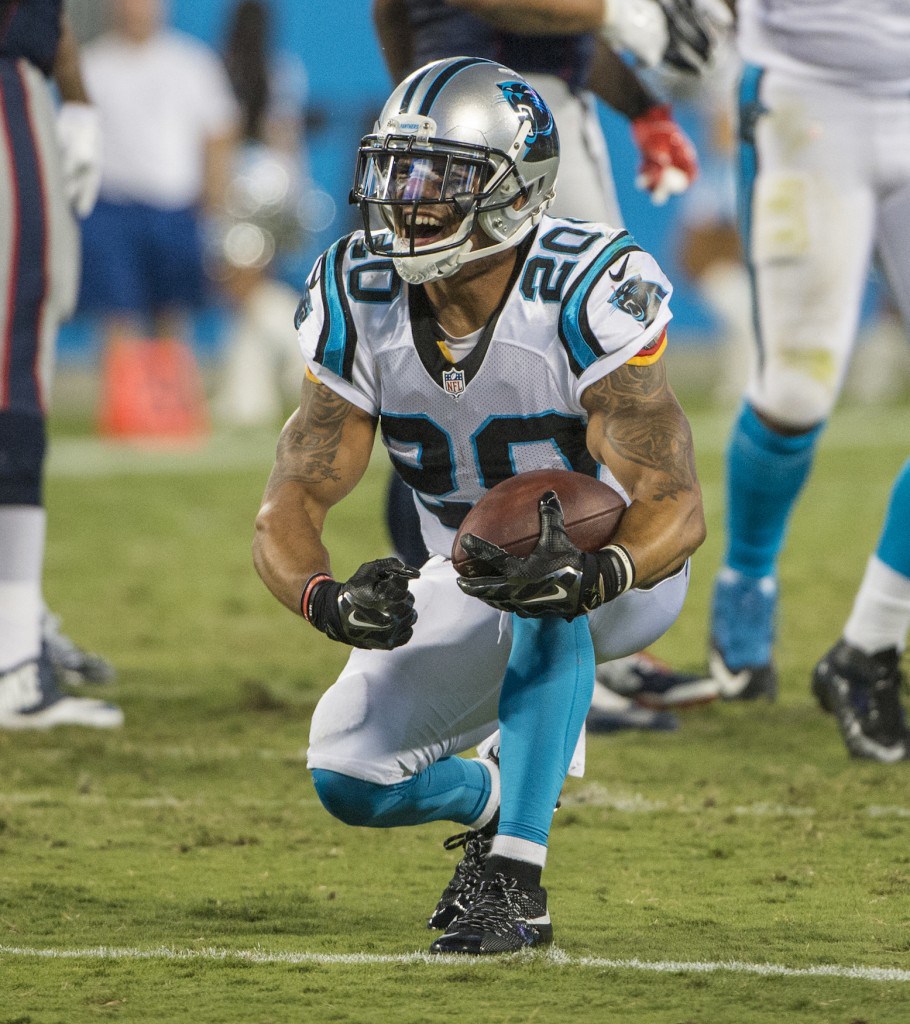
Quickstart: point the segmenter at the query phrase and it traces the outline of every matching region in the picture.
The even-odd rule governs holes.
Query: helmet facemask
[[[391,256],[401,277],[415,284],[454,273],[470,253],[472,259],[489,253],[486,247],[471,253],[479,218],[487,211],[498,211],[513,204],[525,191],[504,155],[485,148],[456,144],[441,139],[399,135],[367,136],[361,144],[353,199],[359,204],[363,216],[366,246],[373,254]]]

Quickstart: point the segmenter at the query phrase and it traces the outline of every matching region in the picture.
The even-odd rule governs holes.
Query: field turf
[[[590,737],[586,779],[568,781],[554,826],[546,875],[557,946],[548,952],[494,960],[428,958],[425,921],[455,861],[440,845],[455,828],[444,823],[408,830],[354,830],[331,819],[318,804],[303,762],[309,714],[343,662],[344,650],[304,626],[269,596],[250,566],[251,527],[273,453],[274,435],[220,437],[199,452],[110,451],[77,431],[57,429],[48,478],[47,598],[69,634],[115,661],[119,676],[109,695],[126,709],[127,725],[116,733],[63,728],[44,734],[0,733],[0,1024],[80,1024],[85,1021],[245,1024],[482,1021],[491,1024],[610,1021],[645,1024],[907,1024],[910,1006],[910,764],[886,766],[848,760],[833,722],[814,705],[807,686],[812,665],[837,637],[877,533],[891,480],[907,453],[910,409],[843,408],[836,414],[794,521],[783,561],[779,659],[783,685],[778,703],[712,705],[685,712],[679,731]],[[722,535],[722,453],[730,415],[705,409],[692,413],[711,536],[695,560],[691,594],[680,620],[654,650],[683,669],[704,667],[707,604]],[[334,512],[327,534],[339,577],[388,550],[380,514],[387,466],[378,456],[359,491]]]

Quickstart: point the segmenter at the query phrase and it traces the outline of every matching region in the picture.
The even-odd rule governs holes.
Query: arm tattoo
[[[682,492],[692,491],[695,487],[696,476],[690,427],[667,382],[665,366],[660,362],[647,366],[623,365],[590,387],[591,409],[603,413],[605,441],[624,459],[657,472],[656,489],[652,495],[653,500],[675,499]]]
[[[304,389],[300,409],[282,431],[278,444],[276,463],[272,485],[294,479],[306,483],[318,483],[328,480],[337,481],[339,477],[336,459],[341,443],[343,427],[352,408],[350,404],[325,385],[315,384]]]

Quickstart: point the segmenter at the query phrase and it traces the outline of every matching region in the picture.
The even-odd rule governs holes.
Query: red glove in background
[[[670,196],[684,192],[698,175],[698,161],[695,149],[691,141],[674,119],[669,103],[653,107],[631,122],[632,133],[643,159],[636,180],[636,186],[649,192],[655,205],[663,205]]]

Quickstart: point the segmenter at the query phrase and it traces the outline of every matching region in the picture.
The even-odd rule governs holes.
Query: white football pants
[[[469,750],[498,729],[498,695],[510,652],[512,618],[461,592],[456,583],[456,573],[449,560],[435,555],[422,567],[420,578],[410,584],[418,616],[410,643],[391,652],[354,649],[341,675],[318,702],[311,723],[308,767],[326,769],[378,784],[398,784],[443,757]],[[649,589],[634,589],[588,615],[597,660],[610,660],[642,650],[662,635],[677,618],[689,585],[689,565]]]
[[[761,358],[746,392],[753,407],[792,427],[807,428],[827,418],[840,392],[856,337],[862,300],[873,254],[876,250],[889,277],[894,299],[910,323],[910,97],[876,96],[778,71],[766,71],[761,78],[755,133],[756,172],[750,198],[749,255],[754,267]]]

